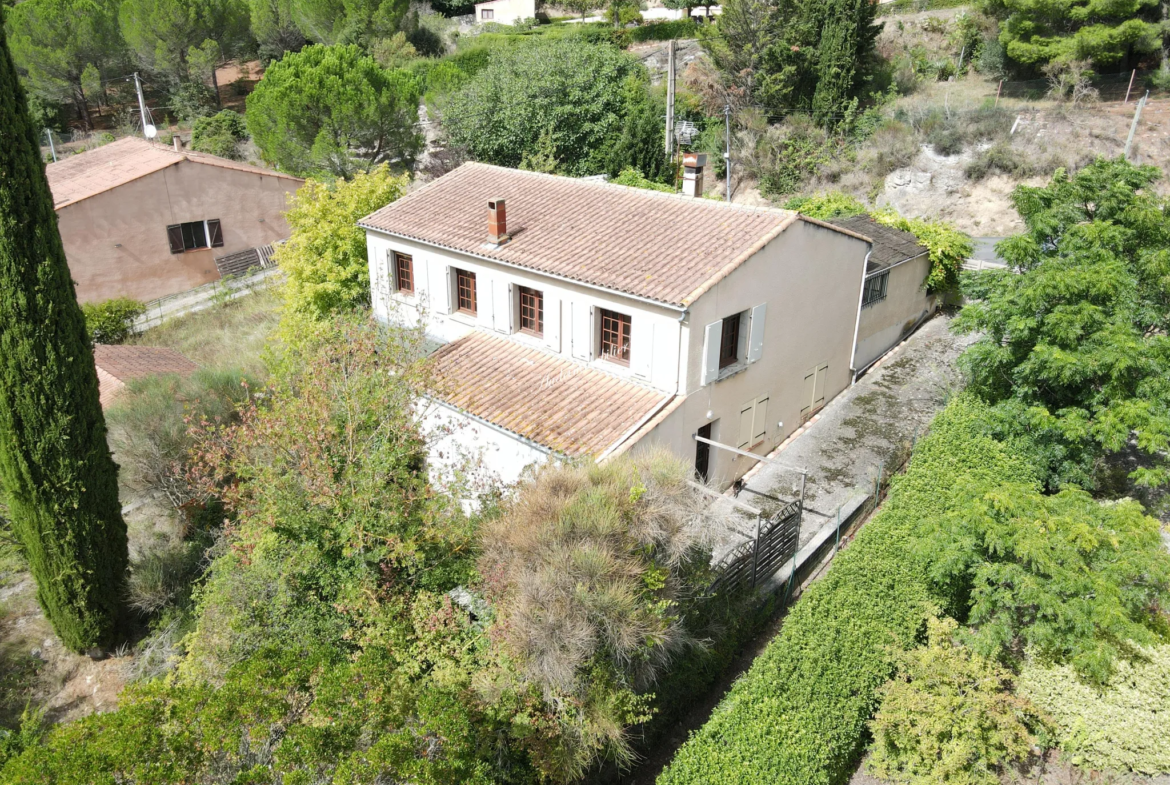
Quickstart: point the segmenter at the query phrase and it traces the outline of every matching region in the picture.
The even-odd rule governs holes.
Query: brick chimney
[[[703,193],[703,178],[708,156],[704,153],[696,153],[690,152],[683,155],[684,172],[683,177],[683,193],[688,196],[701,197]]]
[[[507,233],[505,200],[501,198],[488,200],[488,242],[494,245],[504,244],[509,238]]]

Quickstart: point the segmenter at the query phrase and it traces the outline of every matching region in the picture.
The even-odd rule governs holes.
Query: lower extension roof
[[[673,395],[643,386],[589,366],[513,340],[477,331],[440,348],[433,356],[437,380],[436,398],[454,407],[509,432],[569,457],[598,457],[626,439]]]

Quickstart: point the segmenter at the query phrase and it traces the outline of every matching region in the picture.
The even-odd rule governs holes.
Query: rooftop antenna
[[[135,83],[140,112],[142,118],[144,138],[153,139],[157,136],[157,128],[150,122],[148,122],[148,110],[146,106],[139,75],[136,71],[133,76]]]

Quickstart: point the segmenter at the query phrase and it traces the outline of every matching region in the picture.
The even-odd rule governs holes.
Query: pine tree
[[[108,647],[114,640],[122,614],[128,556],[125,526],[118,501],[117,468],[108,450],[93,355],[64,254],[36,134],[3,30],[0,26],[0,485],[4,490],[14,529],[38,586],[37,598],[64,645],[76,651]]]

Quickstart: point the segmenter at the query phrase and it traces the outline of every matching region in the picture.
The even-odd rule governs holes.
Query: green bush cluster
[[[1018,681],[1018,691],[1044,712],[1053,726],[1059,745],[1077,765],[1093,769],[1109,769],[1153,775],[1170,771],[1170,644],[1142,650],[1140,660],[1119,662],[1117,670],[1104,689],[1084,683],[1071,666],[1047,664],[1032,658],[1023,668]]]
[[[241,158],[239,146],[248,136],[244,117],[231,110],[223,110],[214,115],[197,119],[192,127],[191,149],[226,158],[236,160]]]
[[[895,669],[890,647],[913,646],[937,600],[930,590],[923,563],[910,555],[919,525],[949,512],[958,499],[947,491],[965,477],[1001,481],[1031,477],[1030,467],[999,443],[982,433],[983,408],[964,396],[951,403],[935,420],[930,434],[919,442],[906,475],[897,478],[881,511],[837,558],[825,578],[811,586],[793,609],[780,634],[732,689],[706,725],[683,746],[659,779],[660,785],[723,782],[822,785],[847,781],[861,751],[869,718],[877,707],[879,690]]]
[[[871,725],[874,741],[868,763],[871,771],[881,778],[916,785],[931,785],[942,782],[958,785],[998,785],[1004,765],[1025,759],[1036,741],[1032,731],[1041,726],[1041,719],[1029,702],[1010,693],[1010,674],[1006,669],[954,642],[958,625],[952,618],[929,619],[926,644],[898,655],[898,674],[882,689],[881,707]]]
[[[96,344],[121,344],[132,335],[135,320],[147,311],[145,305],[139,301],[124,297],[120,297],[97,303],[88,303],[81,306],[85,320],[86,328],[92,342]]]

